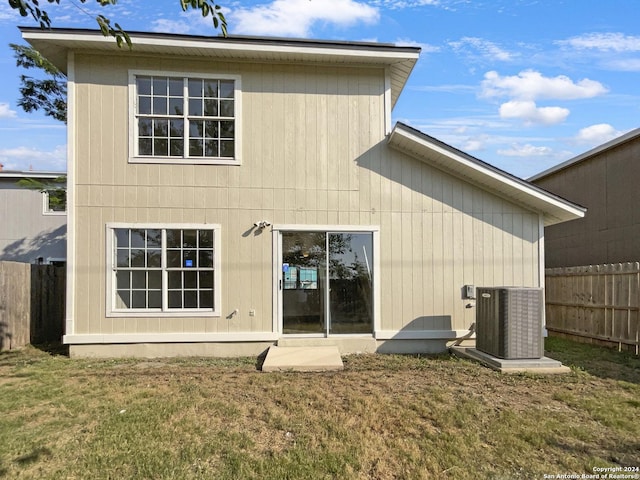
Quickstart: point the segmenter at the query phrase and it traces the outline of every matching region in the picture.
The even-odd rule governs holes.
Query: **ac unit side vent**
[[[506,359],[538,359],[544,356],[544,348],[542,330],[543,306],[543,288],[515,287],[478,287],[476,298],[476,349],[495,357]]]

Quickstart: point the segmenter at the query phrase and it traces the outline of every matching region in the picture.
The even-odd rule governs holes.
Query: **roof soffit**
[[[214,58],[228,61],[292,63],[339,66],[355,66],[387,68],[390,74],[392,101],[394,106],[419,56],[420,49],[416,47],[400,47],[387,44],[336,42],[240,37],[198,37],[164,34],[157,34],[130,32],[133,48],[132,52],[125,48],[119,49],[112,38],[103,36],[99,31],[64,29],[42,30],[35,28],[22,28],[23,38],[63,71],[67,70],[67,56],[70,51],[99,52],[107,54],[132,55],[170,55],[179,57]]]

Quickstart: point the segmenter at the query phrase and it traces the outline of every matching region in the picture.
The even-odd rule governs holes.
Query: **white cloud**
[[[623,134],[623,132],[617,130],[612,126],[608,124],[595,124],[580,130],[574,138],[574,141],[579,144],[593,146],[602,144]]]
[[[2,2],[0,5],[0,21],[6,20],[15,21],[22,18],[19,14],[17,10],[12,9],[7,2]]]
[[[468,138],[462,145],[461,150],[467,152],[475,152],[480,151],[485,149],[489,139],[488,135],[482,135],[471,138]]]
[[[435,85],[411,86],[407,87],[408,89],[416,91],[434,92],[453,93],[460,93],[464,94],[473,93],[477,91],[476,87],[468,85],[454,84],[444,84],[442,85]]]
[[[440,47],[419,42],[411,40],[407,38],[398,38],[394,43],[399,46],[421,47],[421,53],[431,53],[440,51]]]
[[[0,161],[3,165],[5,170],[15,170],[66,171],[66,146],[56,146],[53,151],[44,151],[29,147],[23,146],[5,149],[0,149]]]
[[[344,27],[350,26],[360,22],[367,23],[376,23],[380,17],[378,9],[367,4],[351,0],[324,0],[320,1],[298,0],[274,0],[272,3],[251,8],[242,8],[230,12],[228,16],[233,18],[228,23],[233,26],[233,32],[246,34],[308,37],[314,25],[318,23],[326,23]]]
[[[617,71],[638,72],[640,71],[640,59],[614,59],[603,62],[606,67]]]
[[[564,75],[553,77],[545,77],[539,72],[531,70],[525,70],[514,76],[502,76],[495,71],[487,72],[481,85],[483,97],[509,97],[524,100],[549,99],[559,99],[566,100],[586,98],[591,98],[605,93],[609,90],[599,82],[588,79],[583,79],[577,82]]]
[[[501,118],[515,118],[523,120],[528,124],[536,124],[551,125],[563,122],[568,116],[570,112],[568,109],[559,107],[538,107],[534,101],[526,100],[512,100],[501,105],[499,111]]]
[[[569,39],[558,42],[560,44],[569,46],[580,50],[587,49],[597,50],[605,52],[635,52],[640,51],[640,36],[632,36],[621,33],[590,33],[581,36],[573,37]]]
[[[512,144],[510,149],[501,149],[497,150],[498,154],[511,157],[545,157],[552,156],[554,153],[552,149],[548,147],[540,146],[536,146],[529,144]]]
[[[152,22],[152,31],[162,33],[187,34],[192,32],[193,22],[189,21],[181,20],[159,19]]]
[[[425,6],[441,6],[440,0],[375,0],[369,3],[381,6],[387,9],[393,10],[409,8],[415,8]]]
[[[13,118],[17,117],[16,116],[16,111],[10,109],[10,107],[8,103],[0,103],[0,119]]]
[[[509,61],[518,55],[507,51],[501,48],[496,44],[490,41],[475,37],[464,37],[456,42],[450,42],[449,45],[456,50],[462,52],[472,49],[475,55],[479,54],[483,57],[492,61]]]

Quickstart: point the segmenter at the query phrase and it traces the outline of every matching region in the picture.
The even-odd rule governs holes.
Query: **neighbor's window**
[[[238,98],[239,78],[205,78],[176,76],[135,74],[135,129],[134,142],[135,156],[138,160],[151,159],[163,161],[187,160],[191,163],[237,163],[238,157]]]
[[[53,190],[43,191],[43,214],[64,214],[66,211],[66,189],[55,189]]]
[[[199,226],[195,228],[111,228],[113,278],[112,279],[113,311],[166,312],[194,311],[215,312],[218,308],[216,297],[218,286],[217,254],[218,246],[217,239],[219,228],[210,226]]]

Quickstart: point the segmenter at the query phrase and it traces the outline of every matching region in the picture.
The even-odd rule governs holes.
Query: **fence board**
[[[31,265],[31,343],[49,343],[60,342],[63,334],[66,280],[65,267],[59,267],[51,265]]]
[[[30,268],[28,264],[13,262],[0,262],[0,350],[9,350],[26,346],[30,341],[30,331],[29,327],[30,315]]]
[[[546,318],[548,331],[566,335],[573,335],[579,339],[616,344],[619,348],[623,346],[630,347],[638,354],[640,349],[639,339],[640,335],[640,262],[578,267],[554,268],[546,270]]]
[[[65,268],[48,265],[32,265],[25,263],[2,261],[0,265],[0,351],[19,348],[31,343],[51,343],[61,341],[64,327],[65,287]]]

